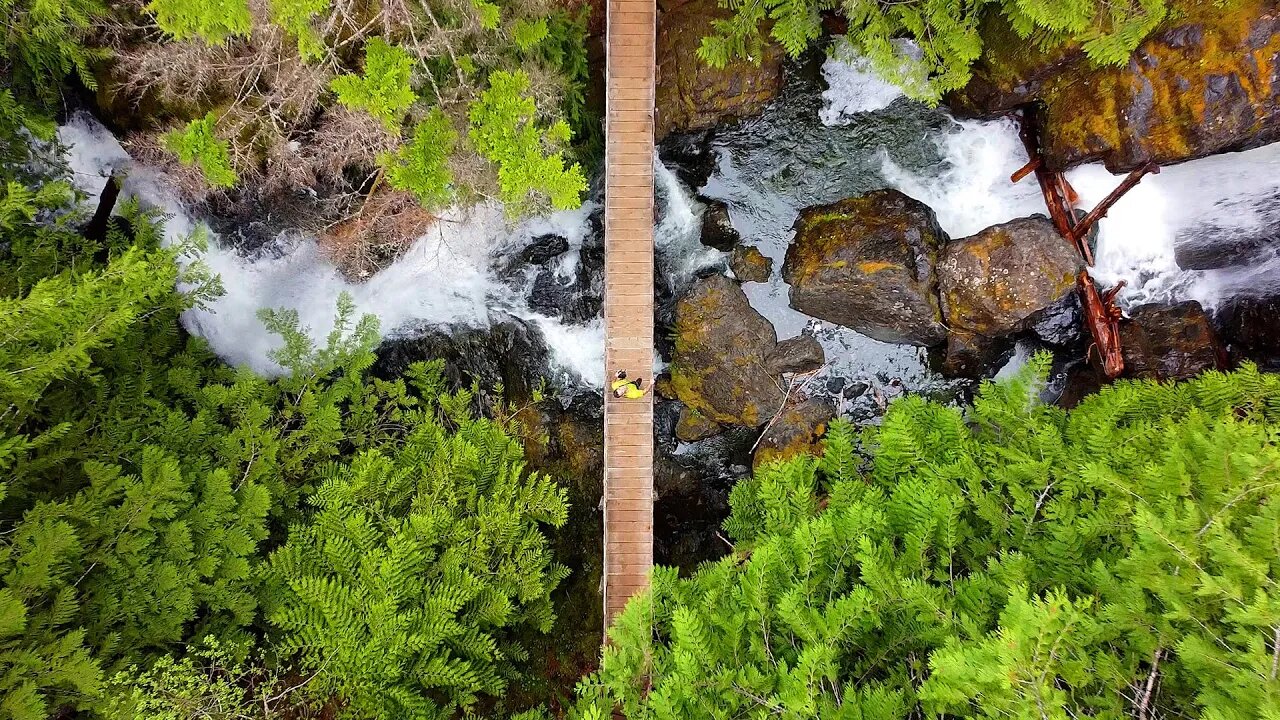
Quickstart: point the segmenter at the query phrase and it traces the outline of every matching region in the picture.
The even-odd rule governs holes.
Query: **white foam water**
[[[538,326],[551,349],[553,362],[575,380],[598,388],[604,384],[603,325],[599,322],[572,326],[533,311],[493,273],[494,258],[505,252],[517,251],[538,235],[553,231],[571,239],[572,263],[587,231],[591,206],[530,221],[512,229],[507,226],[501,208],[494,204],[448,212],[398,260],[362,283],[350,283],[325,259],[312,237],[282,237],[280,251],[249,260],[212,239],[203,261],[222,278],[225,293],[206,308],[185,312],[182,322],[189,331],[207,339],[214,350],[230,364],[245,365],[268,376],[282,370],[268,356],[279,344],[279,338],[267,332],[255,315],[260,308],[285,308],[297,311],[301,324],[315,341],[322,343],[332,325],[337,296],[344,291],[352,295],[358,312],[376,315],[384,333],[425,325],[482,327],[505,316],[515,316]],[[127,172],[124,191],[166,214],[165,242],[175,242],[193,232],[198,224],[171,190],[166,176],[133,161],[107,129],[87,114],[78,114],[58,131],[77,185],[94,200],[111,172]]]
[[[819,114],[823,124],[830,126],[853,123],[859,113],[872,112],[886,108],[905,93],[901,86],[886,80],[874,69],[871,60],[860,54],[845,37],[841,37],[833,45],[822,67],[822,73],[829,88],[823,92],[824,105]],[[895,48],[902,59],[902,72],[907,75],[919,76],[916,82],[921,82],[923,74],[911,72],[921,55],[918,45],[908,39],[893,40]]]
[[[1127,282],[1118,300],[1124,305],[1195,300],[1210,310],[1226,299],[1243,294],[1271,294],[1280,291],[1280,259],[1273,257],[1247,266],[1208,271],[1182,270],[1174,257],[1177,244],[1194,235],[1203,243],[1234,234],[1265,234],[1275,219],[1270,207],[1280,193],[1280,143],[1244,152],[1219,155],[1164,168],[1159,174],[1149,175],[1119,200],[1101,221],[1093,275],[1103,287]],[[943,229],[953,238],[971,235],[990,226],[1035,213],[1047,214],[1038,185],[1031,176],[1014,185],[1008,176],[1027,161],[1015,121],[1004,119],[989,122],[961,121],[937,139],[943,162],[921,173],[903,169],[884,156],[882,172],[888,183],[933,208]],[[1078,207],[1086,210],[1095,206],[1124,179],[1097,163],[1069,170],[1067,177],[1079,195]]]

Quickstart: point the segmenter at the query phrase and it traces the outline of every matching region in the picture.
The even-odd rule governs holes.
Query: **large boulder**
[[[716,0],[693,0],[661,14],[658,26],[656,45],[657,69],[655,131],[656,139],[660,141],[670,132],[684,132],[712,127],[728,120],[759,114],[781,88],[783,81],[782,64],[783,50],[775,43],[764,43],[760,58],[734,61],[721,70],[711,69],[696,55],[703,38],[713,33],[713,22],[730,18],[734,12],[721,7]]]
[[[1239,0],[1227,6],[1196,0],[1178,0],[1167,22],[1150,35],[1122,66],[1093,66],[1078,46],[1066,46],[1047,53],[1016,35],[998,13],[989,13],[981,28],[985,51],[968,86],[949,100],[953,108],[966,115],[995,116],[1032,101],[1043,103],[1044,156],[1049,167],[1059,169],[1100,158],[1112,172],[1131,170],[1149,161],[1170,164],[1225,151],[1248,149],[1280,139],[1280,30],[1280,15],[1273,0]]]
[[[1131,377],[1165,380],[1179,380],[1193,377],[1209,369],[1223,369],[1226,364],[1226,356],[1208,316],[1197,301],[1187,301],[1173,305],[1149,304],[1132,309],[1130,318],[1121,324],[1120,330],[1126,374]]]
[[[972,236],[951,241],[945,246],[937,270],[943,317],[951,331],[990,337],[1008,335],[1027,329],[1037,317],[1074,290],[1076,275],[1083,264],[1078,252],[1058,234],[1050,221],[1041,216],[1031,216],[988,228]]]
[[[934,268],[945,237],[930,208],[896,190],[880,190],[831,204],[805,208],[795,223],[796,238],[786,252],[782,276],[790,285],[790,305],[806,314],[844,326],[884,342],[935,346],[945,341],[946,331],[938,301]]]
[[[1234,362],[1251,361],[1270,370],[1280,369],[1280,323],[1276,323],[1280,315],[1280,296],[1260,297],[1241,296],[1234,298],[1217,308],[1215,319],[1222,339],[1228,346],[1230,356]]]
[[[721,424],[755,427],[767,422],[783,403],[784,395],[780,379],[767,369],[766,360],[777,344],[776,332],[771,323],[753,308],[738,284],[720,274],[697,281],[676,305],[674,349],[670,370],[672,387],[679,400],[708,420]]]
[[[788,459],[804,454],[820,455],[822,451],[821,438],[825,435],[828,423],[837,415],[834,404],[828,399],[809,399],[786,407],[765,431],[760,440],[752,460],[753,468],[758,468],[770,462]]]

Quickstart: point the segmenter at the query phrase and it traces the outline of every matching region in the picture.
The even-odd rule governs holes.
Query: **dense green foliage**
[[[411,193],[428,211],[499,197],[513,216],[577,206],[586,185],[581,165],[566,158],[575,131],[589,144],[598,121],[585,111],[585,21],[549,0],[435,0],[411,4],[333,0],[272,0],[266,2],[187,0],[151,0],[140,14],[122,7],[117,14],[139,29],[152,24],[163,32],[123,31],[108,44],[118,55],[108,71],[126,97],[158,105],[148,123],[167,124],[169,133],[144,127],[136,141],[149,145],[155,142],[202,170],[203,181],[183,186],[196,197],[227,189],[315,192],[328,226],[363,214],[374,191]],[[527,159],[536,166],[525,172],[514,165]],[[402,206],[382,201],[377,207]]]
[[[217,139],[213,131],[216,120],[215,114],[211,111],[202,118],[191,121],[184,129],[171,131],[164,136],[164,145],[176,154],[182,163],[199,167],[208,183],[215,187],[231,187],[237,182],[238,176],[231,166],[227,142]]]
[[[274,381],[227,367],[180,328],[179,315],[218,293],[217,281],[189,257],[199,243],[162,249],[156,218],[127,205],[100,242],[78,235],[65,183],[29,189],[13,181],[0,196],[0,507],[0,718],[41,720],[71,707],[106,717],[205,717],[200,708],[232,706],[223,717],[267,688],[278,715],[334,703],[348,717],[436,717],[501,694],[523,653],[513,639],[523,629],[546,632],[551,619],[549,594],[565,573],[552,563],[544,528],[565,522],[563,492],[545,477],[524,471],[521,448],[501,423],[471,416],[471,393],[446,391],[440,363],[415,364],[405,378],[387,382],[370,377],[377,323],[356,318],[349,298],[340,302],[334,332],[317,348],[289,312],[262,312],[262,320],[284,340],[274,357],[288,373]]]
[[[612,629],[601,670],[582,685],[581,717],[605,718],[616,704],[628,718],[899,718],[929,716],[1048,718],[1275,717],[1280,711],[1280,504],[1273,499],[1280,482],[1280,378],[1248,366],[1233,374],[1210,373],[1183,385],[1119,382],[1068,412],[1036,401],[1034,375],[1048,370],[1043,358],[1010,385],[988,385],[969,412],[915,398],[895,402],[881,426],[859,439],[848,424],[833,424],[822,456],[771,465],[734,489],[728,530],[737,545],[732,555],[680,580],[672,570],[656,570],[651,593],[634,599]]]
[[[722,67],[735,58],[759,58],[765,31],[794,58],[816,41],[822,33],[822,12],[837,11],[848,21],[850,46],[868,59],[886,77],[902,82],[908,95],[936,103],[943,93],[963,87],[970,77],[969,67],[984,50],[978,27],[984,13],[1001,13],[1022,38],[1046,48],[1066,43],[1078,43],[1097,64],[1125,64],[1134,48],[1169,14],[1168,0],[1143,0],[1115,3],[1086,0],[1065,3],[1042,0],[908,0],[904,2],[845,0],[745,0],[728,4],[735,13],[728,19],[715,21],[715,34],[704,39],[698,54],[712,66]],[[894,39],[907,36],[918,44],[920,58],[905,55]],[[928,83],[914,82],[920,76],[928,76]]]

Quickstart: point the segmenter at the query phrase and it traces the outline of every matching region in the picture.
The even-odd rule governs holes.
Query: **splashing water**
[[[1193,242],[1198,245],[1225,243],[1238,237],[1275,235],[1277,223],[1273,208],[1280,191],[1280,143],[1244,152],[1219,155],[1164,168],[1158,175],[1148,175],[1119,201],[1099,224],[1100,231],[1094,275],[1106,286],[1125,279],[1128,283],[1120,298],[1128,305],[1195,299],[1209,309],[1234,296],[1275,294],[1280,291],[1280,263],[1275,256],[1251,258],[1247,265],[1206,271],[1184,270],[1178,266],[1175,253],[1179,245]],[[1122,180],[1097,164],[1074,169],[1067,175],[1079,194],[1081,207],[1093,207]]]
[[[888,81],[875,71],[870,60],[860,54],[844,36],[837,41],[822,67],[822,73],[828,87],[822,94],[824,105],[818,114],[824,125],[832,126],[849,124],[855,121],[857,114],[882,110],[904,95],[904,89],[899,85]],[[920,49],[913,41],[904,38],[893,41],[895,49],[902,58],[903,72],[918,76],[917,82],[923,81],[923,74],[909,71],[922,56]]]
[[[212,348],[228,363],[247,366],[266,375],[282,371],[268,356],[280,343],[279,338],[267,332],[255,315],[262,307],[294,309],[311,338],[322,343],[332,325],[336,299],[344,291],[352,295],[358,312],[377,315],[384,333],[420,325],[484,326],[505,316],[515,316],[540,328],[551,350],[553,362],[577,381],[598,387],[603,385],[603,323],[568,325],[530,310],[522,298],[496,278],[493,267],[499,254],[522,248],[535,236],[552,231],[572,240],[573,262],[587,232],[592,205],[507,228],[501,208],[491,204],[448,213],[398,260],[363,283],[349,283],[323,255],[313,238],[284,234],[279,240],[279,252],[248,260],[213,240],[202,260],[221,277],[226,292],[205,308],[188,311],[182,318],[185,328],[209,341]],[[133,162],[109,131],[87,114],[78,114],[58,131],[77,185],[94,199],[113,170],[128,172],[124,191],[166,214],[165,242],[172,243],[190,234],[198,225],[172,191],[165,175]]]

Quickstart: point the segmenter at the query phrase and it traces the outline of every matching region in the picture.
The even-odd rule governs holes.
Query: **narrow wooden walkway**
[[[611,381],[618,369],[625,369],[631,377],[643,377],[650,392],[653,380],[654,315],[653,194],[655,43],[656,0],[609,0],[607,13],[606,176],[605,198],[606,274],[604,309],[606,328],[606,377]],[[633,594],[647,586],[652,565],[653,509],[653,410],[652,391],[640,400],[615,399],[606,387],[604,509],[605,623],[609,623]]]

